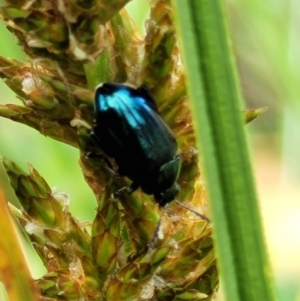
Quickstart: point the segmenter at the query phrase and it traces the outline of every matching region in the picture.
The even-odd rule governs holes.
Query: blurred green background
[[[300,30],[300,3],[295,0],[275,0],[271,1],[245,0],[227,0],[226,6],[241,83],[245,100],[245,108],[256,108],[266,106],[269,108],[265,114],[247,126],[249,137],[249,145],[253,160],[253,166],[261,207],[261,215],[264,223],[266,240],[274,271],[278,301],[300,301],[299,281],[300,277],[300,177],[300,138],[297,130],[300,126]],[[32,129],[0,117],[0,155],[10,158],[26,169],[26,163],[30,162],[51,185],[70,194],[71,199],[70,208],[74,215],[81,221],[92,221],[95,215],[96,200],[84,181],[78,162],[79,154],[78,150],[45,137]],[[12,35],[6,29],[0,22],[0,55],[22,60],[26,60]],[[144,30],[144,22],[150,12],[146,0],[134,0],[126,6],[143,34]],[[1,165],[0,170],[0,182],[7,198],[11,203],[18,204]],[[0,85],[1,96],[0,103],[21,103],[1,80]],[[41,276],[44,271],[31,249],[27,247],[30,261],[35,278]]]

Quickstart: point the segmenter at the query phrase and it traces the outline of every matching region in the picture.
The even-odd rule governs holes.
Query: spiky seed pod
[[[55,73],[63,71],[64,78],[70,83],[85,84],[86,79],[83,62],[94,61],[109,45],[111,41],[105,37],[111,35],[107,32],[111,29],[105,23],[112,19],[129,0],[109,1],[73,1],[63,0],[58,2],[45,0],[39,1],[34,1],[27,0],[23,1],[6,1],[6,6],[1,8],[1,14],[3,19],[8,23],[8,28],[16,35],[26,54],[33,59],[38,59],[38,64],[43,66]]]
[[[57,296],[67,289],[66,295],[70,294],[80,296],[81,291],[87,291],[86,296],[93,296],[98,295],[99,285],[97,268],[94,264],[93,255],[90,248],[91,238],[85,228],[72,216],[68,210],[69,198],[65,193],[52,191],[45,181],[32,166],[29,165],[29,175],[26,174],[12,162],[7,159],[3,159],[3,165],[9,177],[12,186],[22,206],[22,212],[13,211],[14,215],[21,227],[25,230],[48,271],[47,275],[36,282],[41,290],[49,296]]]
[[[87,132],[93,121],[93,89],[100,81],[126,82],[137,86],[143,83],[148,85],[158,104],[160,112],[175,134],[182,154],[182,169],[179,180],[181,188],[179,199],[186,204],[206,214],[205,194],[201,182],[192,124],[185,89],[185,82],[177,45],[171,6],[168,0],[149,0],[151,17],[147,20],[145,39],[139,36],[131,19],[122,7],[129,1],[124,0],[104,1],[53,1],[7,0],[5,6],[0,8],[0,16],[17,38],[25,52],[32,60],[31,65],[0,57],[0,75],[8,86],[16,93],[24,105],[0,105],[0,115],[30,126],[47,136],[81,149],[80,162],[86,181],[94,193],[98,202],[97,213],[92,225],[91,235],[68,211],[67,196],[51,190],[43,178],[29,165],[29,176],[6,158],[3,162],[13,187],[23,207],[21,211],[12,208],[12,213],[25,231],[49,272],[35,282],[41,291],[41,300],[212,300],[219,285],[211,236],[211,226],[186,210],[172,204],[163,217],[159,239],[149,255],[147,246],[151,240],[161,212],[151,198],[139,191],[130,196],[122,196],[119,201],[111,200],[112,193],[129,183],[126,179],[113,179],[97,159],[86,159],[85,152],[93,150],[94,146]]]

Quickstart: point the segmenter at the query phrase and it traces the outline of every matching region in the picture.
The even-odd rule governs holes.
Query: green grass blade
[[[245,135],[244,124],[242,114],[241,97],[227,31],[223,8],[220,1],[216,0],[187,1],[173,0],[175,9],[183,59],[186,69],[187,83],[196,133],[209,193],[216,246],[220,270],[227,299],[233,301],[274,300],[274,296],[270,276],[270,269],[263,238],[262,229]]]

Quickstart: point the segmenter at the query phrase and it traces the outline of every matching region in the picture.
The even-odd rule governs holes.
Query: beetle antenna
[[[176,203],[180,206],[192,212],[196,215],[200,217],[201,219],[205,220],[209,223],[210,223],[210,219],[204,215],[189,207],[183,204],[179,201],[175,199],[174,202]]]
[[[167,208],[169,204],[166,204],[163,208],[162,206],[162,211],[161,213],[158,221],[152,238],[149,244],[147,255],[150,260],[150,256],[153,250],[154,246],[158,239],[159,233],[161,226],[162,218],[166,211],[166,207]]]

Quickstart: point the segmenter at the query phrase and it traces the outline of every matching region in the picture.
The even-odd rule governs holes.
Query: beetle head
[[[159,205],[161,207],[163,207],[168,203],[174,200],[180,190],[180,186],[176,183],[168,189],[162,192],[156,193],[154,194],[155,200]]]

